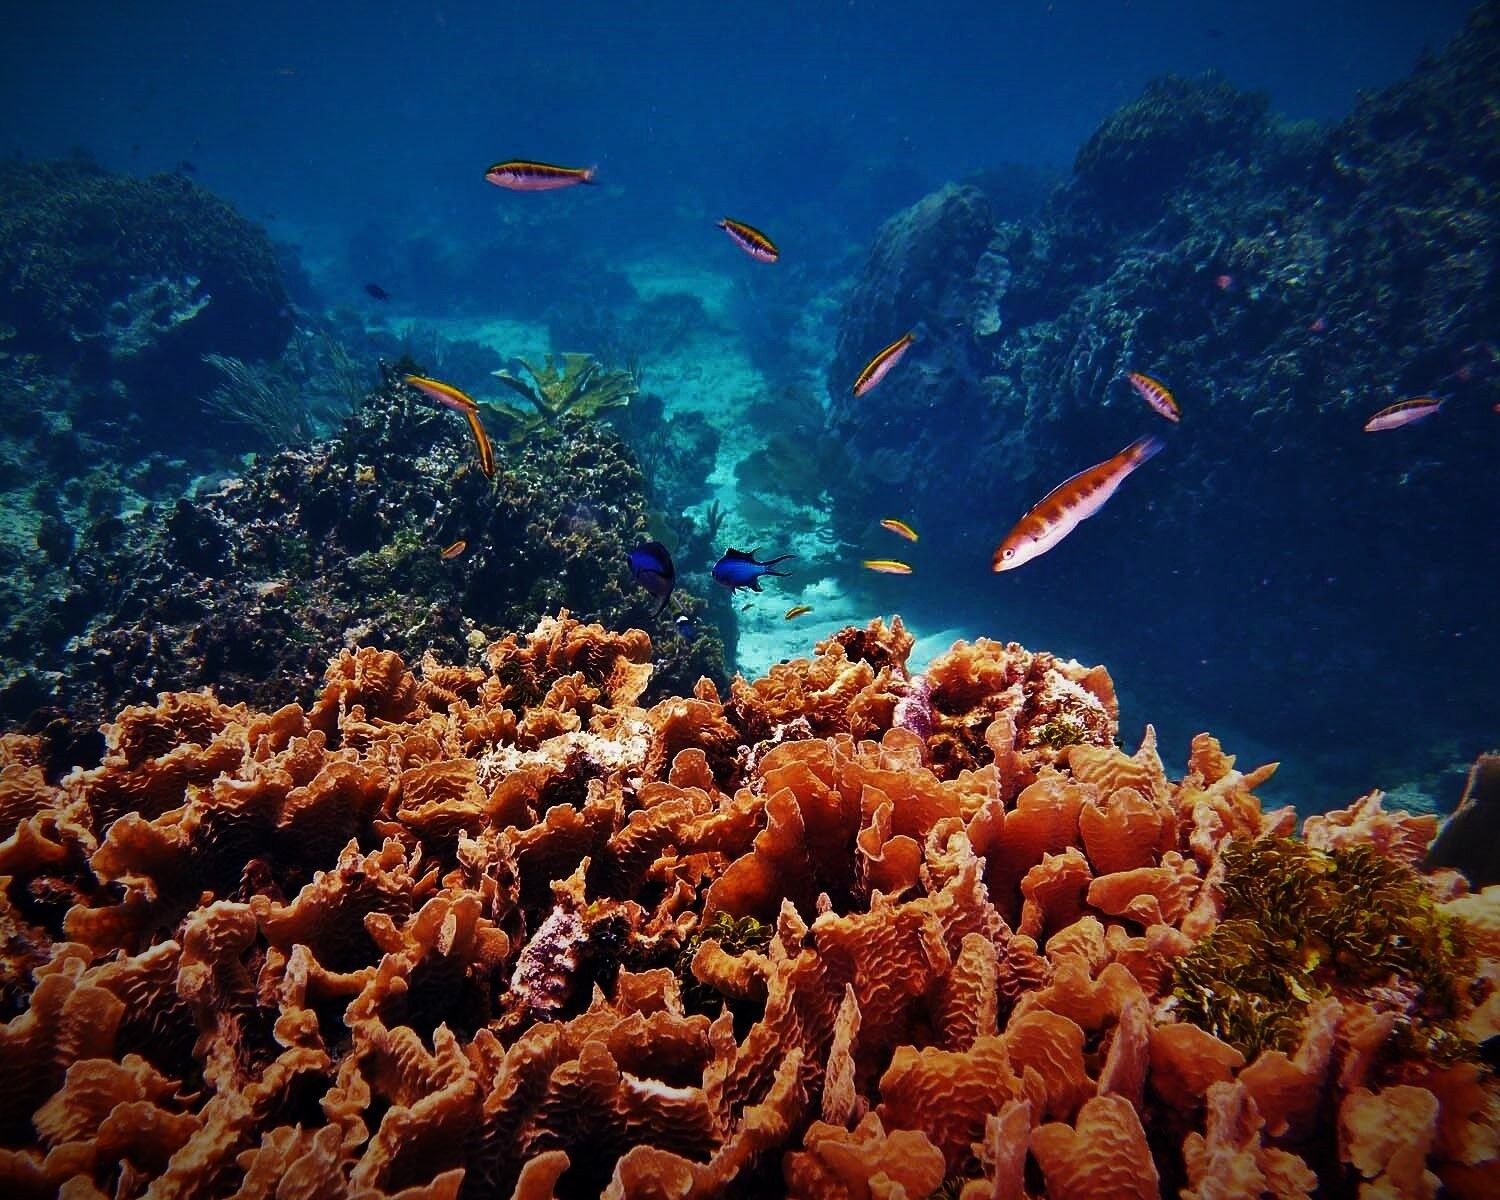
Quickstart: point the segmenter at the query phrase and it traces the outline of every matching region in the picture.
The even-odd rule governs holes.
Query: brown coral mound
[[[1310,822],[1304,843],[1254,795],[1271,770],[1242,773],[1210,737],[1195,739],[1185,779],[1168,779],[1149,731],[1135,755],[1117,748],[1114,691],[1107,673],[991,641],[957,646],[916,679],[905,672],[911,640],[899,621],[844,631],[763,679],[635,707],[651,670],[649,638],[581,624],[565,614],[491,647],[484,670],[362,649],[339,655],[314,706],[260,714],[201,694],[171,695],[119,715],[103,765],[48,786],[27,738],[0,739],[0,1187],[6,1195],[476,1197],[1155,1197],[1486,1194],[1500,1168],[1500,1089],[1476,1047],[1500,1023],[1500,889],[1466,895],[1460,879],[1416,873],[1431,824],[1380,810],[1377,796]],[[1261,937],[1243,906],[1296,893],[1349,913],[1298,947],[1295,922]],[[1390,949],[1385,975],[1366,962],[1372,946]]]

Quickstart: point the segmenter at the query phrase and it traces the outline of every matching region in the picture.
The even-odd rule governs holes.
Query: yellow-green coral
[[[738,955],[749,950],[765,950],[775,931],[773,926],[750,916],[736,918],[726,911],[717,911],[707,923],[687,940],[677,958],[675,970],[681,985],[685,1004],[690,1011],[708,1011],[724,998],[719,993],[699,982],[691,970],[693,958],[704,941],[718,941],[722,949],[730,955]]]
[[[1470,1051],[1453,1026],[1467,1004],[1466,981],[1473,977],[1473,955],[1457,923],[1440,911],[1418,874],[1365,844],[1326,853],[1289,838],[1230,843],[1224,850],[1224,921],[1177,965],[1174,993],[1179,1015],[1230,1043],[1251,1058],[1265,1048],[1293,1049],[1308,1002],[1323,995],[1376,998],[1373,988],[1412,997],[1415,1020],[1402,1028],[1402,1049],[1446,1060]]]
[[[507,371],[496,372],[496,377],[527,400],[534,411],[528,411],[501,404],[486,405],[510,423],[506,441],[515,443],[534,435],[550,436],[556,433],[562,418],[569,415],[592,418],[604,410],[625,406],[639,390],[635,373],[625,369],[606,369],[589,354],[564,353],[560,367],[550,353],[542,367],[522,359],[521,363],[530,377],[529,381]]]

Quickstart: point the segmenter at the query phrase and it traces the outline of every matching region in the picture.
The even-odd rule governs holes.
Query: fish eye
[[[1013,558],[1016,550],[1012,547],[1008,547],[1004,549],[1002,557],[1008,559]]]

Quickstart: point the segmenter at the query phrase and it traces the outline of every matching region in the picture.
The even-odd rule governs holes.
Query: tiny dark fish
[[[769,560],[761,561],[754,558],[756,550],[746,553],[730,547],[712,569],[712,575],[715,581],[733,591],[744,588],[760,592],[760,578],[766,575],[781,577],[791,573],[770,569],[776,564],[796,556],[791,554],[784,554]]]
[[[634,580],[649,593],[660,598],[661,602],[653,617],[659,616],[669,603],[675,584],[675,568],[668,549],[659,541],[652,541],[639,545],[628,552],[628,559]]]
[[[390,293],[379,284],[375,282],[368,282],[363,285],[363,290],[375,300],[383,302],[391,300]]]
[[[175,169],[178,173],[190,175],[195,175],[198,169],[192,161],[184,159],[179,161]]]

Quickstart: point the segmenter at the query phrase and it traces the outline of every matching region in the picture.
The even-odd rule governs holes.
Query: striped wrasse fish
[[[914,333],[908,332],[895,341],[878,352],[859,373],[852,390],[855,397],[861,396],[872,389],[893,369],[913,343]]]
[[[1400,427],[1428,417],[1439,410],[1443,403],[1443,399],[1425,396],[1402,401],[1384,408],[1373,415],[1362,427],[1365,432],[1383,431]]]
[[[1078,473],[1057,486],[1023,516],[994,552],[991,568],[996,572],[1013,569],[1045,553],[1059,543],[1083,520],[1097,513],[1114,493],[1125,478],[1161,450],[1163,443],[1154,436],[1138,440],[1104,462]]]
[[[596,167],[574,168],[527,160],[509,160],[492,165],[485,173],[485,179],[495,185],[515,191],[541,191],[556,190],[582,184],[595,183]]]
[[[1166,419],[1175,423],[1180,421],[1180,409],[1171,391],[1156,379],[1138,372],[1128,372],[1126,378],[1139,395],[1144,398],[1153,410]]]
[[[745,253],[758,261],[767,263],[776,262],[780,256],[778,248],[764,233],[749,225],[726,217],[720,220],[717,224]]]

